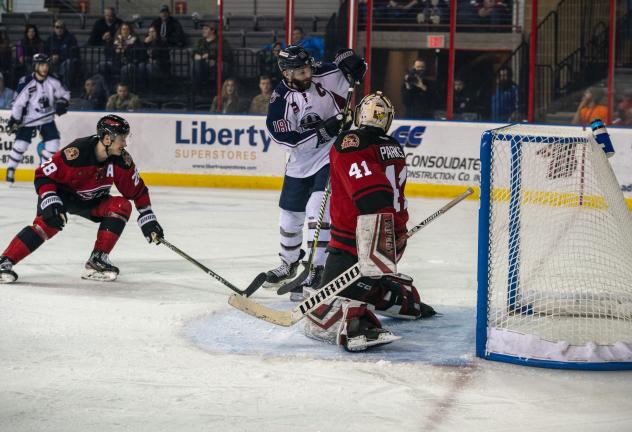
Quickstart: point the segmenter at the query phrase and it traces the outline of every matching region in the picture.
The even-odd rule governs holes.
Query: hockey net
[[[485,133],[481,147],[482,173],[479,244],[479,291],[478,354],[483,357],[555,367],[573,367],[583,363],[632,362],[632,220],[616,178],[605,155],[590,133],[576,129],[515,125]]]

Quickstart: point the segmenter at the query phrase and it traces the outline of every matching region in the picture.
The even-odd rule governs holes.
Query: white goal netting
[[[486,352],[531,359],[562,362],[632,362],[632,220],[618,183],[605,155],[589,131],[583,132],[578,129],[517,125],[492,131],[491,145],[489,211],[487,215],[489,242],[479,248],[479,253],[487,253],[487,337]]]

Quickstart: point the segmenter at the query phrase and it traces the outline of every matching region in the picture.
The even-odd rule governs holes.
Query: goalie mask
[[[376,93],[370,94],[364,97],[355,109],[354,118],[354,123],[356,127],[369,126],[380,128],[385,132],[389,131],[394,115],[394,109],[390,100],[383,95],[381,91],[377,91]]]

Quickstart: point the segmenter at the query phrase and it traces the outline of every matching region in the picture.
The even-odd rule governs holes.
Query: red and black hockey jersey
[[[393,138],[384,134],[380,129],[368,127],[340,134],[330,152],[331,182],[332,191],[330,205],[331,223],[331,239],[328,245],[357,255],[355,237],[358,214],[390,213],[394,215],[396,235],[405,234],[408,219],[407,204],[404,194],[407,175],[405,154],[399,143]]]
[[[95,153],[95,149],[98,139],[95,135],[78,139],[54,154],[51,159],[35,170],[35,189],[39,195],[52,191],[62,195],[69,195],[78,201],[89,202],[109,195],[113,183],[124,198],[134,201],[136,208],[151,206],[148,190],[138,172],[129,153],[123,149],[121,156],[111,156],[103,162],[98,161]]]

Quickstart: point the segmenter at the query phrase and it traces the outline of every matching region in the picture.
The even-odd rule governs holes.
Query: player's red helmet
[[[129,124],[126,120],[119,116],[112,114],[108,114],[100,119],[97,124],[97,134],[99,139],[103,139],[105,135],[109,135],[113,138],[118,135],[125,135],[129,134],[130,130]]]

